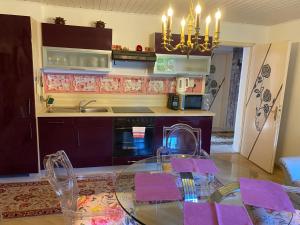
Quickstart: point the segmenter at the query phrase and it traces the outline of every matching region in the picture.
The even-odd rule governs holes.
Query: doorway
[[[211,61],[211,68],[210,73],[206,78],[206,82],[205,99],[206,109],[215,113],[213,121],[213,126],[211,142],[211,153],[229,153],[236,152],[234,145],[235,127],[240,84],[244,49],[240,47],[222,46],[214,50]]]

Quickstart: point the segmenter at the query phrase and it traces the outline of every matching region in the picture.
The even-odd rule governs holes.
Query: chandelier
[[[199,3],[194,9],[193,0],[190,0],[190,6],[189,13],[187,17],[181,20],[181,27],[180,42],[174,46],[173,44],[172,31],[171,32],[172,23],[173,9],[170,7],[167,12],[167,16],[165,15],[162,16],[162,45],[164,49],[170,52],[178,50],[178,49],[183,53],[187,54],[188,57],[191,52],[197,51],[204,52],[208,52],[219,46],[219,42],[220,28],[220,23],[221,13],[219,8],[215,14],[215,27],[214,34],[212,40],[210,39],[209,34],[211,19],[210,15],[207,16],[205,21],[206,27],[205,25],[204,41],[200,34],[200,29],[201,7]],[[187,41],[185,33],[186,24],[187,26]],[[193,30],[194,33],[192,37]]]

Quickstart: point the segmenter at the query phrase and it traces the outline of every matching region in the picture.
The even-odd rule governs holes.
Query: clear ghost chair
[[[102,196],[95,193],[91,195],[80,195],[76,177],[71,163],[64,151],[59,151],[53,154],[47,155],[44,159],[44,165],[46,172],[46,177],[53,188],[60,201],[61,208],[67,225],[85,225],[98,224],[97,221],[108,221],[104,224],[110,225],[131,224],[131,219],[126,217],[125,213],[119,205],[115,204],[111,207],[103,209],[102,204],[107,201]],[[88,177],[89,179],[93,179],[92,177]],[[112,221],[109,221],[112,217]]]
[[[208,158],[209,156],[205,151],[201,149],[201,128],[194,128],[186,124],[180,123],[174,125],[170,127],[163,127],[163,146],[157,150],[157,155],[159,159],[161,155],[176,154],[183,154],[196,155],[203,156]]]

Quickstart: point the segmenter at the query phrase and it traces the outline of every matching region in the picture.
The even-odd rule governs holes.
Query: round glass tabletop
[[[116,181],[116,196],[119,203],[130,216],[141,224],[170,225],[183,225],[183,200],[177,201],[163,201],[141,202],[135,200],[134,177],[137,172],[155,173],[159,173],[161,172],[173,174],[176,178],[176,184],[182,194],[184,199],[184,190],[182,181],[179,174],[172,171],[170,160],[173,157],[188,157],[199,158],[199,156],[183,155],[171,155],[169,156],[164,156],[162,163],[157,157],[153,157],[142,160],[130,165],[117,176]],[[258,173],[250,168],[244,168],[240,165],[235,164],[229,161],[223,160],[213,156],[210,156],[218,168],[218,173],[213,176],[193,174],[197,198],[197,202],[204,202],[208,201],[209,196],[219,188],[227,184],[238,181],[239,177],[246,176],[244,177],[256,178],[258,177]],[[242,204],[240,200],[234,204]]]

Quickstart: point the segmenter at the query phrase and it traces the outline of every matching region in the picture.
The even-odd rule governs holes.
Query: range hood
[[[190,55],[188,59],[186,55],[159,54],[157,54],[157,59],[155,63],[153,72],[154,74],[171,75],[190,75],[194,76],[203,75],[207,75],[210,73],[211,57],[209,56],[204,56]]]
[[[137,61],[154,62],[156,61],[156,56],[155,52],[149,52],[131,51],[125,51],[113,50],[112,53],[112,60],[120,60]]]

